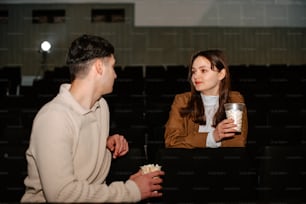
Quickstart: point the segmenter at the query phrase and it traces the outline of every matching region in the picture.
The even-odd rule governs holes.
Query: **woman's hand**
[[[109,136],[107,140],[107,147],[112,153],[113,151],[113,158],[116,159],[118,157],[125,155],[129,150],[129,148],[128,143],[124,137],[124,136],[118,134],[114,134],[116,135]]]
[[[214,137],[216,142],[218,142],[225,138],[232,137],[234,136],[237,131],[237,130],[234,128],[238,126],[235,124],[233,119],[224,119],[223,121],[218,124],[213,133]]]

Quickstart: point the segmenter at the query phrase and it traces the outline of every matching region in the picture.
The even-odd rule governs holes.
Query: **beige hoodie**
[[[106,141],[109,134],[109,110],[106,101],[102,98],[97,102],[91,110],[87,110],[80,106],[70,94],[69,89],[70,85],[65,84],[60,87],[60,93],[40,110],[34,120],[29,147],[26,152],[26,156],[28,164],[28,175],[25,180],[26,191],[20,202],[138,202],[141,198],[140,192],[137,186],[133,181],[129,180],[125,182],[114,182],[109,185],[105,185],[105,179],[109,171],[111,160],[111,153],[106,147]]]

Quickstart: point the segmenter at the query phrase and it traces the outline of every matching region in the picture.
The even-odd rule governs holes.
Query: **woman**
[[[236,125],[232,119],[226,119],[224,104],[230,102],[244,103],[244,97],[238,92],[234,91],[230,91],[230,76],[223,52],[219,50],[209,50],[198,52],[192,56],[189,71],[189,78],[192,91],[176,95],[170,111],[169,118],[165,126],[165,146],[168,148],[202,148],[209,147],[213,148],[220,147],[245,147],[248,128],[246,107],[244,108],[242,122],[242,129],[240,133],[235,130]]]

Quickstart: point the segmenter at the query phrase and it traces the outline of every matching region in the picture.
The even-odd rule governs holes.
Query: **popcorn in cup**
[[[235,129],[239,132],[241,132],[242,122],[243,111],[245,104],[243,103],[228,103],[224,104],[226,116],[228,119],[232,119],[234,120],[234,124],[238,125],[237,126]]]
[[[161,166],[157,164],[146,164],[148,165],[144,165],[140,167],[142,171],[143,174],[145,174],[156,171],[161,170]]]
[[[157,164],[146,164],[148,165],[144,165],[140,167],[142,171],[142,174],[148,174],[148,173],[156,171],[161,170],[161,166]],[[154,193],[156,193],[159,191],[154,191]],[[154,176],[153,178],[155,178]]]

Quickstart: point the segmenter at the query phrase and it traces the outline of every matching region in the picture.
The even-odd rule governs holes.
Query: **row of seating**
[[[114,181],[124,181],[128,179],[130,175],[138,171],[142,165],[149,164],[159,164],[166,173],[163,177],[163,197],[156,199],[149,199],[138,203],[161,203],[165,204],[172,203],[269,203],[300,203],[305,202],[306,178],[305,174],[306,170],[306,151],[305,146],[296,145],[298,146],[265,146],[254,155],[244,148],[171,149],[160,148],[148,159],[144,148],[130,148],[129,152],[126,156],[113,160],[109,175],[106,180],[108,184]],[[24,155],[25,148],[15,148],[17,146],[1,145],[0,151],[1,155],[0,162],[0,177],[1,181],[0,188],[0,202],[19,202],[25,190],[23,182],[26,175],[26,163]]]
[[[281,93],[285,92],[289,94],[301,94],[306,82],[305,73],[306,65],[231,65],[230,70],[233,88],[241,91],[246,94]],[[188,74],[188,68],[184,65],[135,65],[123,66],[117,65],[115,68],[118,78],[115,87],[115,92],[118,90],[120,94],[141,94],[146,91],[147,94],[170,93],[177,93],[182,87],[184,91],[189,88],[186,82]],[[38,93],[45,94],[53,94],[57,93],[59,84],[70,81],[69,69],[66,65],[62,67],[56,67],[52,70],[45,71],[43,78],[33,82]],[[10,95],[18,93],[21,86],[21,66],[17,67],[4,67],[0,69],[0,82],[1,84],[0,95]],[[123,89],[120,87],[124,87],[124,91],[120,92]],[[178,85],[182,86],[178,90]]]
[[[162,101],[156,102],[150,98],[144,99],[143,97],[131,98],[126,97],[120,100],[111,96],[105,96],[110,108],[111,129],[111,133],[122,133],[133,143],[140,145],[147,144],[148,141],[163,141],[163,127],[167,120],[174,96],[169,97],[159,98]],[[294,108],[266,108],[270,105],[268,103],[266,106],[253,108],[247,103],[248,110],[249,134],[250,144],[260,146],[266,143],[284,143],[301,144],[306,143],[306,109],[304,104],[295,105]],[[14,105],[11,109],[2,107],[0,110],[0,133],[6,126],[22,126],[27,129],[31,129],[33,120],[39,108],[28,107],[20,108]],[[26,102],[19,98],[19,103],[24,105]],[[47,98],[45,102],[51,99]]]
[[[18,89],[17,87],[21,85],[22,76],[21,75],[21,66],[4,66],[0,68],[0,96],[5,95],[16,94]]]
[[[219,203],[301,203],[305,201],[304,193],[306,189],[306,178],[305,174],[306,150],[304,146],[266,146],[255,155],[250,154],[247,149],[243,148],[199,149],[169,149],[161,148],[157,150],[154,159],[150,161],[145,158],[144,150],[140,149],[131,149],[130,153],[125,157],[114,160],[112,164],[110,173],[107,179],[107,183],[114,181],[128,179],[131,174],[139,170],[140,166],[148,163],[161,165],[165,173],[163,187],[163,197],[156,199],[150,199],[140,203],[143,203]]]
[[[126,66],[124,67],[119,65],[115,67],[116,74],[118,75],[119,80],[118,87],[122,83],[131,87],[131,85],[135,85],[133,90],[136,91],[135,87],[139,85],[144,78],[148,79],[154,79],[153,81],[158,78],[160,79],[167,76],[167,80],[186,79],[188,74],[188,69],[183,65],[172,65],[162,66],[164,65],[156,66],[143,66],[139,65],[133,66]],[[43,73],[42,79],[37,78],[33,82],[37,92],[41,94],[57,94],[59,84],[70,81],[69,67],[65,66],[60,67],[56,67],[52,70],[48,70]],[[22,83],[21,66],[4,66],[0,68],[0,96],[7,95],[14,95],[19,94],[20,90],[18,89],[22,88]],[[126,89],[129,87],[125,87]]]
[[[140,146],[148,143],[159,143],[163,141],[163,125],[166,123],[174,95],[166,95],[158,97],[145,97],[141,95],[137,96],[121,97],[114,95],[105,96],[110,108],[111,126],[111,133],[119,132],[125,135],[131,143]],[[305,102],[291,103],[287,103],[290,107],[274,105],[278,101],[270,100],[266,100],[266,103],[261,103],[260,100],[251,102],[246,101],[248,109],[249,133],[249,144],[255,146],[256,148],[266,144],[306,144],[306,126],[305,122],[306,116]],[[31,128],[32,122],[40,106],[50,100],[54,96],[48,95],[44,95],[38,99],[34,97],[32,102],[27,103],[22,96],[7,97],[0,102],[8,105],[0,106],[0,133],[6,126],[23,126],[28,130]],[[40,105],[33,105],[36,103]]]

